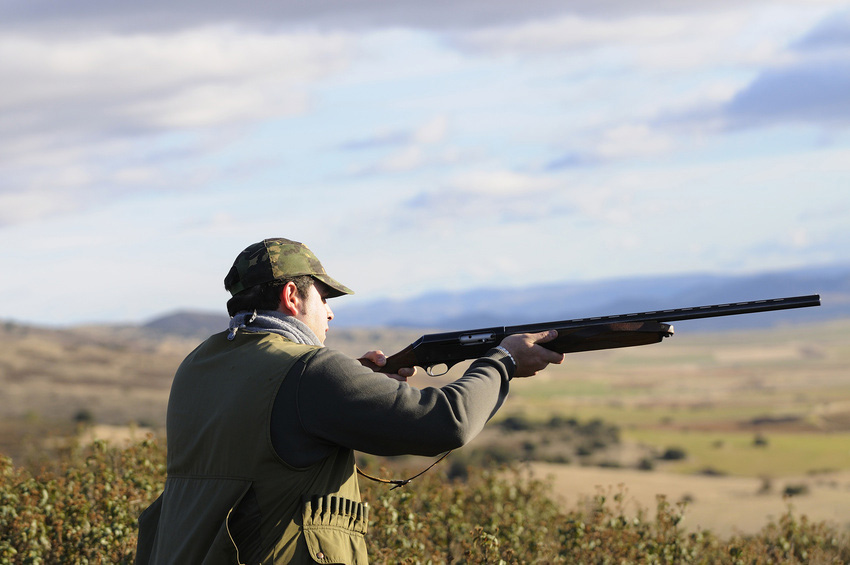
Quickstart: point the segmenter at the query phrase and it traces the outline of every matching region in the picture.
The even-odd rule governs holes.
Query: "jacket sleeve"
[[[488,355],[474,362],[460,379],[442,387],[419,389],[363,367],[359,362],[331,349],[322,349],[310,359],[298,383],[296,401],[299,420],[304,432],[318,440],[377,455],[435,455],[464,445],[478,434],[507,398],[513,365],[501,351],[491,350]]]

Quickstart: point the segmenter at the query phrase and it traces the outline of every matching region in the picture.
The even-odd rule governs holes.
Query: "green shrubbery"
[[[403,488],[391,490],[384,484],[363,483],[364,497],[372,507],[369,541],[369,552],[375,563],[807,563],[848,563],[850,558],[847,538],[830,525],[811,523],[790,513],[764,527],[758,535],[721,540],[709,532],[688,533],[678,526],[686,508],[659,499],[656,516],[649,518],[647,512],[632,516],[623,511],[622,494],[601,494],[577,509],[565,510],[552,501],[548,485],[513,468],[471,469],[465,480],[450,480],[435,469]],[[151,440],[126,449],[115,449],[99,442],[85,449],[74,449],[55,467],[34,472],[13,466],[9,459],[0,459],[0,563],[42,564],[63,563],[132,563],[136,536],[136,516],[159,494],[164,482],[164,450]]]
[[[449,465],[449,477],[465,479],[469,468],[478,468],[529,461],[537,461],[553,463],[577,463],[602,466],[623,466],[619,463],[599,457],[607,449],[620,444],[620,431],[617,426],[606,423],[599,419],[593,419],[583,423],[575,419],[556,416],[546,420],[539,420],[520,415],[511,415],[491,426],[501,432],[498,436],[480,437],[462,450],[453,453]]]
[[[88,563],[132,563],[135,552],[138,514],[162,491],[165,475],[165,453],[154,441],[146,441],[127,449],[112,449],[103,442],[97,442],[86,448],[74,448],[52,468],[44,468],[37,472],[15,467],[8,458],[0,458],[0,563],[31,564]]]

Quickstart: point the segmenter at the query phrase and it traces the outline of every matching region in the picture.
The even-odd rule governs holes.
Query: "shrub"
[[[655,462],[649,457],[641,458],[637,465],[637,470],[649,471],[653,470],[655,466]]]
[[[84,408],[77,411],[73,417],[73,421],[80,424],[89,424],[93,423],[95,419],[94,415],[90,409]]]
[[[385,485],[363,481],[363,496],[372,508],[368,546],[372,561],[378,563],[705,563],[850,563],[847,537],[830,524],[812,523],[789,512],[754,536],[737,536],[724,541],[707,531],[688,533],[680,526],[687,504],[671,504],[659,496],[655,515],[650,518],[645,511],[626,513],[624,492],[601,492],[570,510],[553,501],[550,484],[533,477],[520,467],[470,468],[466,480],[452,480],[436,469],[393,491]],[[165,453],[155,442],[149,440],[125,449],[115,449],[102,442],[72,450],[54,469],[35,472],[13,466],[10,459],[0,457],[0,563],[50,564],[71,563],[133,563],[137,516],[160,492],[164,484]]]
[[[786,497],[790,497],[804,495],[809,493],[809,485],[802,483],[797,484],[790,484],[785,487],[782,494]]]
[[[506,431],[523,431],[533,429],[534,425],[527,419],[521,416],[510,416],[504,420],[499,424],[502,429]]]
[[[719,470],[711,466],[707,466],[697,471],[697,475],[698,474],[706,476],[710,476],[719,477],[727,475],[726,471]]]
[[[76,447],[53,469],[34,473],[26,469],[14,467],[9,458],[0,458],[0,563],[103,563],[128,564],[133,562],[137,532],[136,520],[140,512],[156,498],[164,485],[165,469],[164,453],[155,442],[149,440],[127,449],[115,449],[99,441],[84,449]]]
[[[667,447],[663,453],[660,457],[660,459],[665,460],[681,460],[687,458],[687,453],[684,448],[676,447]]]

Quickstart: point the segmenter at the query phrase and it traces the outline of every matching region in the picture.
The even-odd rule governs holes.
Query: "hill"
[[[341,302],[335,306],[335,324],[395,327],[437,327],[449,330],[578,318],[801,295],[821,294],[823,303],[822,307],[782,312],[687,322],[688,331],[720,330],[775,327],[779,325],[845,318],[850,316],[850,266],[831,266],[742,275],[699,274],[637,277],[586,282],[567,282],[519,288],[478,289],[460,292],[436,292],[405,300],[380,300],[367,303]]]
[[[3,391],[3,401],[0,405],[0,453],[19,455],[22,449],[33,446],[26,438],[38,439],[44,433],[52,433],[58,422],[65,432],[76,423],[90,424],[94,423],[123,426],[131,423],[157,429],[164,426],[167,401],[173,375],[183,358],[209,334],[185,336],[149,327],[88,326],[66,329],[44,328],[8,322],[0,325],[0,385]],[[414,331],[379,332],[367,330],[348,329],[332,331],[327,344],[355,357],[378,344],[393,352],[418,337]]]
[[[801,295],[821,294],[822,307],[686,322],[687,332],[768,328],[783,325],[825,321],[850,317],[850,266],[829,266],[743,275],[700,274],[636,277],[585,282],[567,282],[525,287],[482,288],[458,292],[438,291],[406,299],[361,301],[354,297],[339,299],[332,303],[336,315],[334,328],[405,328],[455,330],[577,318]],[[180,311],[157,317],[143,324],[146,329],[183,336],[201,337],[227,328],[226,313]]]
[[[229,317],[225,314],[221,314],[206,312],[184,310],[170,313],[157,317],[145,323],[141,327],[152,332],[169,334],[191,338],[203,339],[210,335],[228,329]]]

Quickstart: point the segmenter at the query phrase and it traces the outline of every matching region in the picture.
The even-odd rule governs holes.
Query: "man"
[[[564,357],[536,344],[555,338],[555,333],[512,335],[470,366],[460,379],[441,388],[416,389],[404,382],[414,369],[405,369],[390,378],[364,367],[361,363],[323,345],[333,313],[326,300],[353,292],[330,276],[306,245],[279,237],[253,244],[240,253],[225,279],[231,321],[229,330],[210,337],[185,359],[174,377],[167,414],[168,474],[163,494],[140,516],[137,563],[222,564],[249,563],[367,563],[364,537],[368,520],[366,505],[361,502],[353,450],[380,455],[434,455],[462,446],[474,437],[504,402],[512,378],[530,376],[551,363],[560,363]],[[387,362],[382,352],[373,350],[363,357],[380,367]]]

